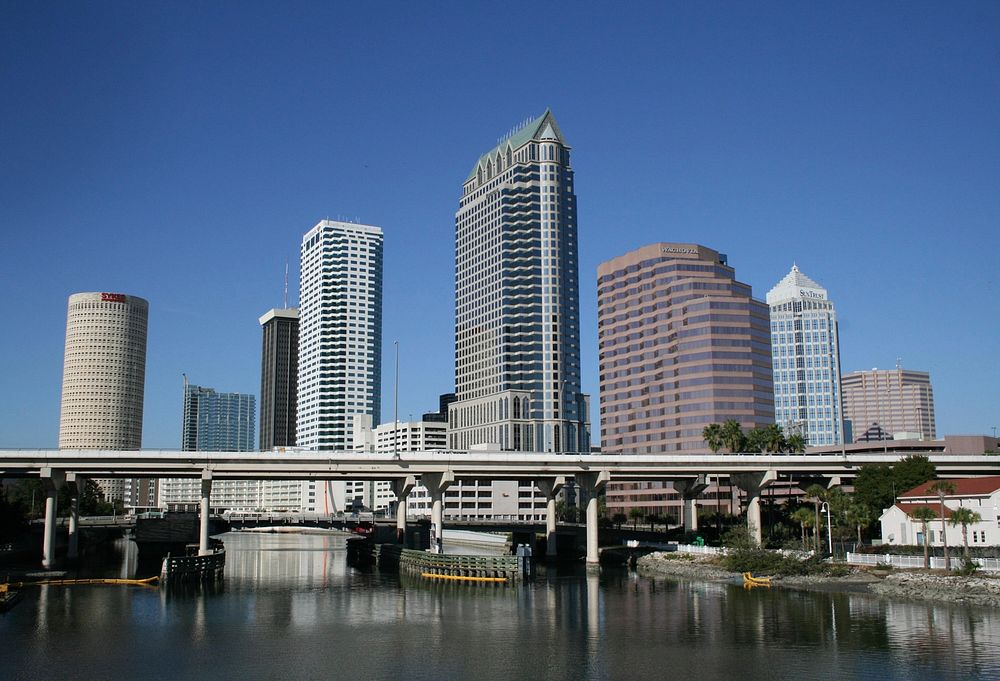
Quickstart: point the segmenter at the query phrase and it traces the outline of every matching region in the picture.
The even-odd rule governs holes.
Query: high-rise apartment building
[[[185,378],[182,430],[182,451],[252,451],[254,447],[255,413],[255,397],[249,394],[233,393],[219,393],[211,388],[188,384]]]
[[[774,423],[774,409],[768,313],[767,305],[753,298],[751,286],[737,281],[725,255],[697,244],[656,242],[605,262],[598,266],[598,323],[602,452],[613,454],[709,453],[703,434],[705,426],[734,419],[746,430]],[[673,512],[681,504],[679,494],[659,483],[609,483],[606,496],[609,512],[638,508],[650,513]],[[718,489],[709,490],[718,500]]]
[[[296,445],[296,394],[298,367],[299,310],[294,308],[271,309],[259,319],[263,332],[262,345],[260,414],[260,451],[268,451],[276,447],[290,447]]]
[[[808,277],[793,265],[792,270],[767,293],[767,302],[770,310],[771,340],[774,382],[775,418],[786,434],[799,433],[809,447],[843,443],[841,411],[839,340],[835,309],[826,289]]]
[[[69,297],[60,416],[59,447],[65,449],[139,450],[142,442],[144,387],[148,316],[148,303],[145,299],[121,293],[94,292],[73,294]],[[127,483],[122,479],[97,479],[97,484],[108,499],[123,500]]]
[[[254,450],[255,399],[253,395],[237,393],[220,393],[211,388],[189,384],[185,376],[183,397],[181,451],[218,451],[223,452],[250,451]],[[262,507],[262,482],[254,480],[217,480],[212,485],[211,504],[213,510],[255,510]],[[160,490],[160,504],[171,510],[197,511],[200,499],[201,481],[193,478],[161,479]]]
[[[369,415],[375,423],[380,419],[383,249],[383,233],[379,227],[337,221],[323,220],[304,235],[301,248],[300,304],[296,444],[300,447],[319,450],[350,450],[353,446],[354,416],[360,414]],[[327,512],[342,510],[345,501],[343,484],[306,482],[303,489],[304,510]]]
[[[512,451],[589,451],[589,398],[581,393],[580,374],[577,216],[570,151],[551,112],[546,111],[481,156],[464,182],[456,223],[456,401],[449,407],[449,442],[451,449],[467,449],[475,445],[492,445]]]
[[[879,432],[879,436],[934,439],[936,434],[933,392],[928,372],[908,370],[898,366],[894,369],[850,372],[842,376],[844,418],[851,423],[856,442],[867,431]]]

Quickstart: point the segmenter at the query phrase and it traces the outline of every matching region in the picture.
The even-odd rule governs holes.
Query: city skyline
[[[740,279],[762,292],[794,262],[836,294],[843,373],[897,362],[933,373],[938,433],[986,433],[999,424],[996,392],[1000,321],[988,313],[997,295],[989,254],[1000,251],[1000,130],[1000,57],[996,53],[1000,8],[983,2],[957,8],[909,6],[904,23],[893,9],[866,6],[730,8],[659,7],[575,10],[557,36],[531,26],[517,33],[505,63],[488,56],[476,36],[502,16],[499,9],[425,10],[402,8],[391,17],[361,8],[308,8],[296,19],[271,9],[129,7],[112,3],[101,8],[16,5],[6,16],[6,46],[20,66],[0,72],[6,95],[0,109],[0,139],[8,161],[0,169],[0,223],[10,237],[1,256],[12,298],[31,312],[30,322],[0,342],[7,391],[0,403],[0,447],[54,446],[57,440],[65,298],[74,291],[128,291],[151,301],[143,447],[173,447],[177,382],[182,371],[239,392],[259,391],[259,311],[281,306],[284,263],[294,264],[302,226],[339,214],[384,227],[386,264],[383,366],[391,366],[394,339],[400,346],[399,419],[412,420],[453,387],[452,309],[454,204],[470,155],[532,114],[551,107],[573,145],[580,211],[580,308],[582,393],[597,394],[596,264],[649,242],[700,242],[740,262]],[[532,66],[546,59],[573,65],[558,78]],[[334,25],[346,41],[338,51],[320,47]],[[516,84],[518,95],[495,96],[496,84]],[[357,102],[328,110],[318,101]],[[390,371],[380,396],[393,396]]]

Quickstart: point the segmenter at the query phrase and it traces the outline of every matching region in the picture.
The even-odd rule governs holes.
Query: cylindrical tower
[[[148,310],[148,303],[144,298],[118,293],[95,292],[74,294],[69,297],[61,403],[59,445],[60,449],[91,449],[136,450],[141,449]]]

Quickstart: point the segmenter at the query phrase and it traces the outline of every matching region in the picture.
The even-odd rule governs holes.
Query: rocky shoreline
[[[894,599],[947,602],[989,607],[1000,607],[1000,579],[980,576],[969,577],[919,571],[894,570],[886,571],[853,567],[848,575],[840,576],[794,576],[774,578],[773,583],[776,587],[818,591],[865,592]],[[648,576],[664,576],[702,581],[731,583],[740,581],[741,575],[717,565],[716,558],[666,552],[647,554],[638,560],[637,569]]]

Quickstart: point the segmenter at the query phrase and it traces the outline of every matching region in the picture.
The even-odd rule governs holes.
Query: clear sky
[[[67,297],[75,291],[115,291],[150,300],[144,447],[179,448],[183,371],[192,382],[222,391],[260,392],[260,314],[282,303],[283,266],[290,262],[290,303],[296,304],[300,237],[321,218],[347,218],[383,227],[385,237],[383,420],[392,420],[393,340],[400,341],[400,418],[436,409],[438,393],[453,390],[453,240],[461,184],[477,158],[517,123],[551,108],[572,147],[579,207],[583,383],[592,398],[597,435],[596,267],[601,261],[655,241],[692,241],[722,251],[760,299],[795,264],[830,291],[840,318],[843,370],[904,367],[931,372],[939,433],[990,433],[1000,421],[1000,2],[649,3],[47,2],[7,0],[0,7],[0,260],[7,309],[0,327],[0,447],[56,447]]]

